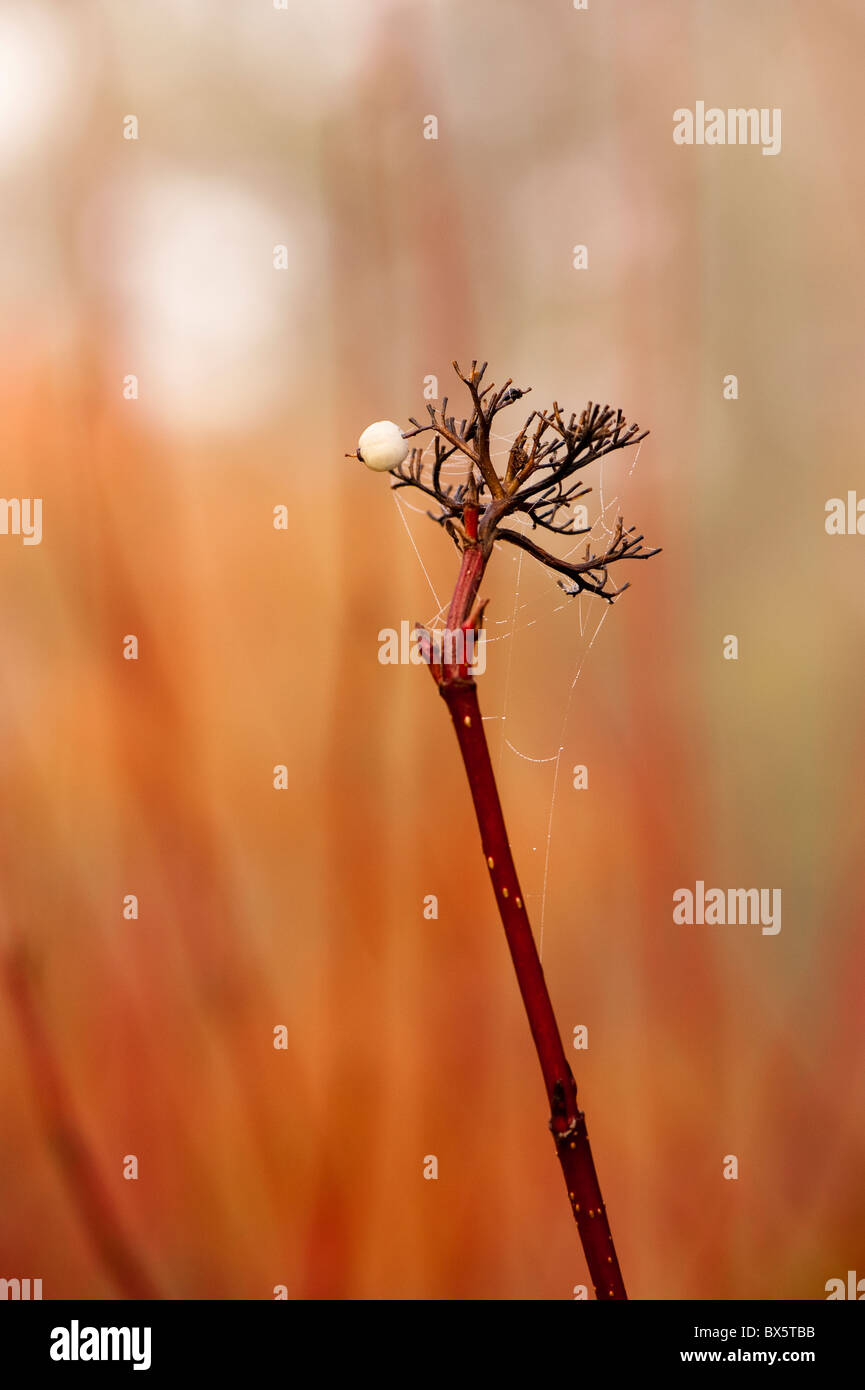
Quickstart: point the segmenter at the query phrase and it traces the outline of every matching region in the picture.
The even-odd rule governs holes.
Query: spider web
[[[510,602],[501,615],[486,617],[487,662],[504,659],[503,691],[499,712],[484,715],[492,762],[500,786],[513,760],[550,768],[546,818],[530,847],[533,854],[541,852],[543,866],[539,891],[523,890],[531,920],[537,920],[539,956],[543,959],[545,925],[550,883],[550,865],[555,819],[568,726],[580,677],[612,605],[601,597],[584,592],[572,597],[564,594],[553,575],[520,549],[515,556],[510,546],[496,544],[498,583],[508,571],[503,563],[506,551],[512,561]],[[553,627],[565,612],[568,636],[576,648],[568,676],[563,683],[561,716],[554,722],[545,747],[528,750],[509,737],[509,725],[514,723],[513,668],[520,639],[538,626]],[[406,499],[410,489],[391,492],[404,530],[436,606],[423,625],[432,633],[443,630],[451,593],[441,597],[423,555],[425,547],[442,544],[430,522],[428,508]],[[564,554],[567,558],[590,542],[596,550],[612,539],[620,510],[618,493],[610,497],[604,474],[605,458],[599,459],[597,480],[585,501],[592,530],[577,537]],[[502,474],[513,438],[491,433],[491,454]],[[455,458],[444,463],[441,475],[443,484],[464,482],[466,461]],[[539,570],[541,593],[525,595],[524,561],[526,570],[534,571],[531,589],[537,589]],[[509,518],[513,528],[532,529],[524,516]],[[639,458],[639,444],[626,476],[631,477]],[[412,513],[423,519],[419,522],[409,521]],[[518,870],[522,856],[517,845]],[[592,520],[592,501],[597,512]]]

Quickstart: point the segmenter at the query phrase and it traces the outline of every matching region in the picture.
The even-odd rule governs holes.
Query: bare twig
[[[646,559],[659,553],[619,517],[610,542],[597,552],[588,541],[581,561],[556,557],[525,534],[502,524],[507,517],[525,516],[532,528],[570,536],[584,534],[592,528],[577,528],[561,514],[587,492],[580,475],[587,465],[646,437],[617,410],[589,402],[582,414],[565,417],[555,401],[550,411],[532,411],[512,442],[503,474],[496,472],[489,446],[495,415],[527,393],[508,380],[502,388],[482,384],[487,365],[473,361],[469,373],[452,364],[471,397],[472,414],[458,423],[447,411],[447,397],[436,407],[429,404],[430,425],[414,421],[405,438],[433,431],[433,462],[427,473],[423,449],[415,447],[407,461],[393,471],[393,488],[414,487],[435,499],[442,511],[434,519],[446,528],[461,554],[461,564],[447,619],[447,632],[465,634],[479,630],[485,605],[477,594],[496,540],[517,546],[559,576],[559,584],[570,596],[585,591],[612,601],[629,586],[610,584],[609,567],[626,560]],[[429,634],[420,629],[421,649],[452,718],[467,775],[486,861],[542,1071],[551,1113],[550,1126],[597,1298],[622,1300],[626,1295],[571,1069],[567,1062],[516,873],[478,705],[476,685],[464,660],[435,656]],[[442,464],[459,451],[470,461],[467,480],[457,487],[442,485]]]
[[[563,1048],[511,852],[479,707],[474,679],[441,680],[438,686],[451,715],[469,782],[486,862],[541,1068],[551,1113],[550,1127],[596,1296],[601,1300],[624,1300],[626,1293],[588,1139],[584,1115],[577,1104],[577,1087]]]
[[[497,539],[516,545],[571,582],[562,586],[569,595],[586,591],[613,601],[628,585],[612,586],[607,573],[609,566],[622,560],[645,559],[660,552],[642,545],[643,537],[634,535],[634,528],[619,533],[603,553],[590,555],[577,565],[562,559],[502,523],[508,516],[525,516],[531,528],[569,536],[586,535],[591,528],[574,526],[571,507],[590,491],[580,476],[587,466],[616,451],[639,443],[648,434],[635,424],[628,425],[622,411],[590,402],[578,417],[574,412],[567,419],[556,401],[549,411],[532,411],[513,440],[502,476],[496,470],[490,452],[491,427],[498,412],[523,397],[529,388],[514,388],[510,377],[500,389],[482,384],[487,364],[473,361],[469,372],[463,372],[455,361],[453,368],[470,393],[472,414],[461,422],[449,415],[446,396],[438,407],[428,403],[430,422],[425,426],[412,418],[413,429],[404,433],[407,439],[429,431],[433,434],[433,460],[428,467],[423,448],[414,447],[407,461],[393,471],[393,488],[413,487],[437,501],[441,512],[432,518],[446,527],[460,550],[468,542],[458,525],[470,482],[478,499],[484,501],[477,538],[487,556]],[[457,486],[442,484],[442,465],[458,451],[469,460],[468,482]]]

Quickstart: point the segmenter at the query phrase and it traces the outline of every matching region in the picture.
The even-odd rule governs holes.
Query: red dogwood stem
[[[466,621],[472,608],[486,565],[488,557],[480,545],[472,545],[465,550],[457,582],[448,612],[447,629],[457,631]]]
[[[469,783],[487,865],[543,1075],[551,1112],[550,1127],[597,1299],[622,1300],[627,1298],[587,1135],[584,1116],[577,1104],[577,1087],[563,1047],[512,856],[473,679],[446,667],[438,686],[452,718]],[[479,547],[466,549],[449,616],[449,628],[464,621],[477,593],[486,560]]]

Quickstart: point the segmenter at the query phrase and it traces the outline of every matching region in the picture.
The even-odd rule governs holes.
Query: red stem
[[[469,616],[483,576],[488,557],[481,545],[472,545],[463,552],[463,559],[448,614],[446,628],[453,631],[458,630]]]
[[[577,1105],[577,1087],[563,1047],[514,864],[479,707],[475,681],[453,668],[444,671],[438,685],[452,718],[469,783],[486,860],[543,1076],[551,1111],[550,1125],[597,1299],[622,1300],[627,1298],[599,1185],[582,1112]],[[449,629],[461,625],[473,605],[487,560],[480,546],[466,548],[448,619]]]

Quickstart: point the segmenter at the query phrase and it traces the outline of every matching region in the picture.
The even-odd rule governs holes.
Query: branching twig
[[[647,436],[636,424],[628,425],[622,411],[590,402],[578,417],[574,412],[566,419],[556,401],[549,411],[532,411],[512,442],[503,476],[498,475],[489,452],[492,424],[498,413],[524,396],[527,390],[513,387],[510,378],[501,389],[481,386],[487,364],[474,363],[466,374],[454,363],[454,369],[470,391],[472,414],[460,422],[448,414],[448,398],[438,406],[428,404],[430,423],[424,426],[414,419],[404,438],[413,438],[430,430],[433,435],[433,461],[428,469],[423,448],[414,447],[407,461],[392,471],[393,488],[414,487],[437,502],[441,512],[432,518],[447,528],[460,549],[465,542],[453,523],[461,517],[469,483],[484,505],[479,521],[477,540],[487,556],[499,538],[519,547],[572,582],[564,590],[570,594],[586,591],[613,601],[628,585],[615,587],[608,582],[608,566],[622,560],[648,558],[659,551],[644,547],[632,528],[619,532],[603,554],[590,554],[576,565],[543,549],[524,534],[501,526],[507,516],[526,516],[531,528],[569,536],[585,535],[590,528],[574,526],[570,510],[575,501],[589,493],[579,474],[590,464],[618,450],[635,445]],[[468,481],[456,487],[441,483],[442,464],[459,452],[469,461]]]
[[[565,579],[558,582],[568,595],[587,591],[611,602],[629,586],[612,587],[608,570],[623,560],[645,559],[660,552],[643,546],[643,536],[619,519],[607,547],[595,552],[589,541],[580,562],[557,557],[520,531],[501,524],[508,516],[525,516],[532,528],[575,537],[591,529],[560,520],[562,512],[589,491],[579,475],[588,464],[645,438],[636,425],[627,425],[622,412],[590,402],[580,416],[565,418],[556,402],[550,411],[532,411],[512,442],[503,474],[496,472],[489,446],[495,415],[527,393],[507,381],[502,389],[481,386],[487,363],[463,373],[455,361],[454,368],[472,398],[472,415],[459,423],[447,413],[447,397],[438,408],[429,404],[430,425],[414,420],[404,439],[433,431],[433,463],[425,474],[424,450],[415,446],[406,462],[393,469],[393,488],[414,487],[435,499],[442,511],[434,519],[446,528],[463,556],[446,623],[447,633],[476,633],[482,621],[484,604],[478,601],[478,589],[497,540],[516,546]],[[486,861],[544,1079],[551,1114],[550,1125],[597,1298],[627,1298],[588,1140],[584,1117],[577,1104],[577,1086],[565,1055],[511,852],[478,704],[476,685],[465,660],[434,657],[431,637],[421,629],[421,648],[452,718],[469,783]],[[456,488],[441,484],[442,463],[459,452],[470,461],[467,480]]]

